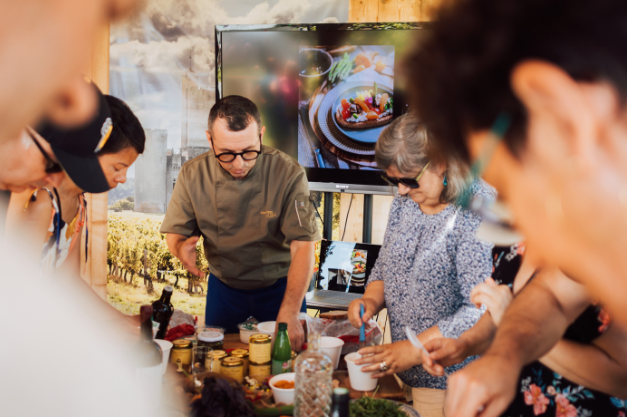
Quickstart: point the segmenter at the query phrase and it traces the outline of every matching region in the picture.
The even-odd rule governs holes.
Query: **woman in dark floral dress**
[[[516,396],[502,417],[552,416],[559,417],[627,417],[627,402],[597,390],[591,389],[571,381],[553,370],[545,363],[554,361],[549,353],[541,361],[536,361],[524,367],[521,373]],[[560,348],[571,349],[585,349],[594,346],[593,342],[610,330],[613,324],[608,314],[601,306],[590,305],[569,327],[565,333]],[[525,248],[523,243],[509,247],[495,247],[493,251],[493,276],[495,284],[480,284],[489,286],[500,285],[507,286],[516,292],[533,277],[527,278],[530,274],[520,272]],[[442,367],[423,365],[428,372],[439,375]],[[473,294],[473,301],[477,300],[482,289],[479,286]],[[563,364],[575,370],[582,364]],[[440,341],[440,346],[450,341]],[[515,282],[515,277],[524,283]],[[467,345],[465,350],[471,350]],[[450,340],[452,344],[458,343]],[[460,352],[455,353],[461,357]]]

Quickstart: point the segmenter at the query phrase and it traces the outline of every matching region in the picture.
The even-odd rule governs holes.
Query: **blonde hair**
[[[434,154],[432,145],[433,140],[425,124],[421,122],[415,114],[411,112],[397,118],[387,127],[382,132],[376,144],[375,151],[375,159],[380,170],[386,170],[392,166],[404,173],[412,173],[419,172],[429,161],[433,161],[428,169],[434,172],[438,164],[446,164],[446,184],[440,196],[440,202],[445,203],[454,203],[462,194],[466,187],[465,179],[469,169],[466,164],[452,157],[445,157],[439,154]]]

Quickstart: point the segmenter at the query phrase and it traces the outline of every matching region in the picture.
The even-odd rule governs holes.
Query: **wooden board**
[[[83,231],[81,249],[81,274],[83,278],[101,298],[106,300],[107,290],[107,228],[108,224],[107,199],[107,193],[99,194],[86,194],[89,237],[88,254],[84,250],[85,228]],[[90,64],[86,74],[106,95],[109,91],[109,24],[105,23],[97,30],[92,43],[92,54]]]
[[[382,398],[390,400],[395,400],[405,402],[406,400],[402,389],[392,374],[379,379],[378,388],[375,395],[374,391],[367,392],[354,390],[350,384],[350,379],[347,371],[335,371],[332,378],[339,380],[341,387],[349,388],[349,394],[351,399],[358,399],[366,395],[370,397],[374,394],[374,398]]]

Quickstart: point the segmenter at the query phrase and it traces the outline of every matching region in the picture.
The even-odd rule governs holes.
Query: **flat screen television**
[[[428,23],[370,23],[362,24],[237,25],[216,25],[216,98],[232,95],[241,95],[249,98],[259,106],[263,123],[266,127],[264,144],[280,149],[295,158],[306,170],[311,190],[373,194],[392,194],[392,188],[383,181],[374,159],[375,144],[382,130],[395,118],[408,111],[406,81],[410,76],[402,75],[400,65],[406,55],[426,34]]]

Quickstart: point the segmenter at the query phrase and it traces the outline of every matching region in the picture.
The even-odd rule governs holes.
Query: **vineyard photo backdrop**
[[[137,314],[141,305],[154,301],[168,284],[174,286],[173,306],[192,315],[204,315],[208,265],[199,245],[197,249],[199,268],[206,272],[204,277],[192,277],[169,252],[164,236],[158,233],[182,164],[210,149],[205,133],[209,110],[215,101],[215,75],[214,40],[215,24],[269,24],[329,22],[328,23],[348,22],[349,1],[322,0],[315,2],[299,0],[269,0],[262,2],[247,0],[152,0],[139,12],[127,21],[111,26],[110,37],[109,93],[127,102],[139,119],[146,133],[146,151],[128,171],[128,180],[108,193],[109,221],[107,299],[114,307],[127,314]],[[337,217],[333,224],[340,228]],[[339,217],[339,196],[336,210]]]

